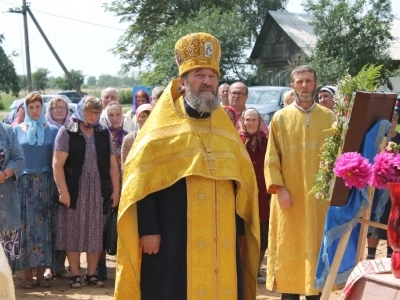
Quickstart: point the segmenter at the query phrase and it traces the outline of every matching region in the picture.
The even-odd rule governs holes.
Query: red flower
[[[346,186],[350,188],[355,187],[358,189],[364,188],[370,180],[371,176],[371,165],[367,159],[360,154],[356,152],[346,152],[341,155],[336,161],[333,170],[336,175],[344,180]]]
[[[389,152],[382,152],[374,157],[374,164],[372,167],[372,176],[371,178],[370,185],[379,189],[386,189],[386,182],[398,182],[398,177],[397,173],[399,172],[400,166],[400,156]]]

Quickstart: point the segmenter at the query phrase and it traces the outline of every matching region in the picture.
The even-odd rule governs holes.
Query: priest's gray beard
[[[207,91],[202,91],[202,87],[203,88],[209,89],[214,87],[207,85],[203,84],[200,88],[198,92],[193,91],[189,83],[186,80],[185,85],[185,98],[198,112],[202,113],[206,112],[208,113],[213,111],[220,107],[220,105],[216,89],[213,89],[213,91],[205,90]]]

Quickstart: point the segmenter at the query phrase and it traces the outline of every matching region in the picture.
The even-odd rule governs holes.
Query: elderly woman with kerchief
[[[239,133],[241,140],[243,141],[248,152],[253,165],[256,176],[258,189],[258,203],[259,207],[260,229],[260,266],[268,247],[268,237],[270,202],[270,196],[267,192],[264,174],[264,162],[267,145],[267,137],[261,128],[261,115],[255,108],[248,108],[242,113],[241,126]],[[258,283],[265,283],[266,279],[261,273],[259,268],[257,279]]]
[[[127,112],[125,116],[131,120],[131,130],[136,132],[139,128],[139,126],[135,117],[137,109],[142,105],[148,103],[146,104],[151,104],[151,99],[147,92],[143,90],[139,90],[134,94],[133,101],[133,108]]]
[[[111,140],[112,138],[113,151],[115,155],[118,164],[118,168],[120,173],[120,184],[122,184],[122,179],[121,156],[121,151],[122,143],[123,139],[128,133],[123,127],[124,118],[122,106],[116,101],[111,101],[105,109],[105,116],[107,127],[110,132]],[[107,276],[106,257],[105,252],[102,252],[101,256],[98,263],[98,270],[97,274],[100,280],[107,280]]]
[[[20,230],[22,226],[21,221],[21,206],[19,202],[17,186],[15,182],[21,176],[24,166],[24,160],[23,151],[15,133],[10,125],[0,123],[0,211],[3,212],[0,217],[0,241],[9,263],[10,267],[14,268],[15,259],[19,259],[20,249]]]
[[[52,158],[54,141],[58,131],[57,127],[46,122],[42,97],[39,93],[33,92],[27,95],[24,105],[25,115],[25,121],[14,128],[25,157],[25,165],[22,176],[18,179],[19,189],[19,198],[21,205],[21,219],[22,223],[21,238],[21,251],[20,258],[17,265],[17,269],[25,271],[25,281],[20,287],[29,289],[34,287],[33,280],[32,269],[36,268],[37,285],[44,288],[49,287],[49,283],[45,282],[43,275],[46,267],[51,267],[53,251],[54,205],[52,199],[54,188],[54,183],[52,171]]]
[[[64,99],[60,97],[53,97],[48,103],[46,108],[46,112],[45,116],[48,123],[57,126],[58,128],[62,126],[66,126],[69,122],[69,115],[68,102]]]
[[[127,135],[124,138],[122,144],[121,152],[122,166],[123,166],[130,150],[131,149],[137,135],[137,133],[147,120],[153,108],[153,105],[149,104],[144,104],[140,106],[139,106],[136,112],[135,119],[135,120],[138,125],[138,129],[135,131],[131,132]]]
[[[63,206],[59,207],[58,216],[56,249],[66,251],[71,273],[70,284],[71,288],[81,288],[81,284],[79,265],[81,252],[87,252],[87,272],[85,279],[89,285],[98,286],[103,286],[105,282],[98,280],[96,269],[103,246],[103,212],[108,210],[109,205],[114,207],[118,205],[120,187],[118,165],[113,149],[108,129],[98,123],[102,107],[101,100],[92,96],[86,96],[78,104],[67,127],[61,127],[55,142],[53,164],[54,176],[60,197],[59,201]]]
[[[110,135],[113,143],[114,151],[118,164],[121,173],[121,152],[122,142],[124,138],[128,133],[127,131],[123,129],[123,118],[124,120],[122,105],[115,101],[111,101],[108,105],[105,110],[106,114],[106,119],[107,127],[110,132]]]

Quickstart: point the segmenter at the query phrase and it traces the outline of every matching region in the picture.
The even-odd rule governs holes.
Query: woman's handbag
[[[117,223],[118,207],[116,207],[111,209],[111,212],[107,215],[104,227],[103,234],[103,249],[106,254],[111,255],[116,255],[117,249],[117,242],[118,238],[117,229]]]

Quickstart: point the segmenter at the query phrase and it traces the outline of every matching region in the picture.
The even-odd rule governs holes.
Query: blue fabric
[[[34,145],[37,141],[39,147],[43,144],[44,136],[44,124],[46,124],[45,113],[45,107],[42,101],[42,105],[41,114],[38,120],[33,120],[29,115],[26,100],[23,105],[24,105],[25,115],[24,123],[29,126],[28,127],[27,136],[27,140],[30,145]]]
[[[328,208],[317,266],[314,287],[321,290],[324,286],[337,249],[340,237],[347,231],[352,230],[348,243],[335,280],[335,284],[340,284],[345,282],[353,269],[356,263],[355,263],[360,226],[358,220],[359,216],[368,206],[368,197],[366,188],[360,190],[353,188],[350,193],[346,206],[332,206]],[[384,136],[388,136],[392,124],[386,120],[380,120],[365,134],[360,153],[372,163],[374,156],[378,153],[380,144]]]
[[[48,124],[44,130],[44,138],[43,143],[40,147],[38,144],[30,145],[27,139],[27,133],[19,126],[14,127],[19,142],[22,147],[24,153],[25,159],[25,166],[22,174],[37,174],[42,173],[47,171],[52,173],[52,168],[53,146],[58,129],[55,125]]]
[[[389,200],[389,194],[387,190],[383,190],[377,189],[376,188],[374,196],[374,200],[371,213],[370,220],[378,223],[385,209],[385,206]],[[370,231],[374,228],[373,227],[369,227]]]
[[[21,228],[21,206],[18,200],[18,192],[16,182],[11,179],[6,179],[0,186],[0,193],[1,197],[0,206],[0,230],[7,231],[16,230]],[[24,157],[22,149],[15,133],[10,125],[0,123],[0,148],[3,155],[1,155],[0,171],[10,168],[12,169],[17,180],[22,173],[24,166]]]

